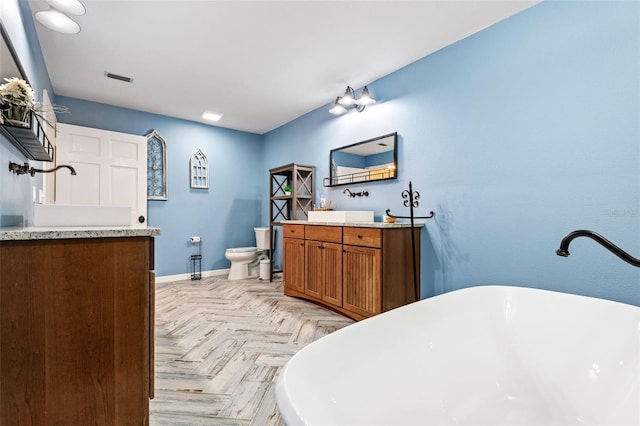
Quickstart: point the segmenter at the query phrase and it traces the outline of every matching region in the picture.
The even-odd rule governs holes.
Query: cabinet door
[[[322,285],[324,278],[324,266],[322,242],[310,240],[306,240],[305,243],[306,263],[307,267],[305,286],[304,290],[306,294],[317,299],[321,299]]]
[[[283,283],[284,287],[301,292],[304,292],[305,286],[305,253],[304,240],[291,238],[283,238]]]
[[[322,300],[333,305],[341,307],[343,295],[342,284],[342,244],[323,243],[323,263],[322,267],[323,271],[322,292]]]
[[[381,313],[381,250],[372,248],[365,247],[349,246],[345,245],[343,248],[343,307],[346,309],[364,316],[372,316]]]
[[[0,241],[0,400],[0,425],[147,425],[149,415],[150,354],[154,352],[149,339],[153,331],[149,316],[151,312],[149,278],[151,239],[144,237],[59,240]]]
[[[342,306],[342,245],[340,244],[307,240],[305,243],[307,266],[305,293],[310,296],[319,299],[336,306]]]

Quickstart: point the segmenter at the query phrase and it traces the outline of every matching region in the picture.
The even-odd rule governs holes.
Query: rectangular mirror
[[[330,177],[324,179],[324,186],[334,186],[391,179],[397,179],[397,132],[392,133],[339,148],[330,151]]]

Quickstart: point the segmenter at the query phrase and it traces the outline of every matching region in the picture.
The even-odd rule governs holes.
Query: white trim
[[[155,280],[156,284],[161,283],[165,283],[177,281],[187,280],[191,280],[191,273],[187,273],[183,274],[173,275],[159,277],[157,276]],[[228,275],[230,269],[220,269],[218,270],[211,270],[202,272],[202,278],[217,276]]]

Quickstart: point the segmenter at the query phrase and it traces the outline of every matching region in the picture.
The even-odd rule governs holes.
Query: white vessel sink
[[[374,223],[374,211],[340,210],[332,210],[330,211],[308,211],[308,222],[345,223]]]
[[[131,207],[107,206],[70,205],[48,204],[36,204],[34,207],[34,226],[39,227],[92,226],[125,226],[131,224]]]

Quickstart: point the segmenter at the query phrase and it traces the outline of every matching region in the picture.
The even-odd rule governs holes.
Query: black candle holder
[[[410,181],[408,190],[404,190],[401,194],[404,200],[404,206],[410,208],[410,216],[400,216],[392,215],[389,208],[386,211],[386,215],[393,218],[401,218],[410,219],[411,227],[412,230],[411,235],[413,268],[414,288],[414,296],[416,301],[418,301],[420,296],[420,291],[418,283],[417,270],[416,250],[415,245],[415,238],[413,230],[414,226],[414,219],[429,219],[434,217],[434,213],[432,210],[429,216],[414,216],[414,208],[418,208],[420,195],[418,191],[413,191],[412,182]]]

